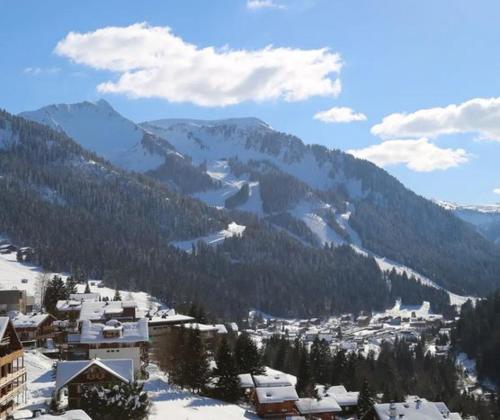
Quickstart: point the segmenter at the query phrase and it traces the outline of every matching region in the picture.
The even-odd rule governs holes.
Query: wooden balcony
[[[2,357],[0,357],[0,366],[10,363],[16,359],[22,357],[24,353],[23,349],[22,349],[15,351]]]
[[[0,398],[0,405],[2,405],[10,400],[14,398],[20,393],[26,390],[26,383],[22,383]]]
[[[26,367],[23,367],[13,372],[2,378],[0,378],[0,388],[6,385],[12,381],[25,374],[26,374]]]

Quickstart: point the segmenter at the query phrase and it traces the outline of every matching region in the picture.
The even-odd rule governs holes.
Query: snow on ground
[[[328,225],[324,219],[315,212],[315,206],[313,203],[306,201],[301,201],[291,212],[292,215],[298,219],[303,221],[307,226],[318,238],[322,244],[342,245],[345,241]]]
[[[228,238],[235,236],[241,236],[244,232],[247,226],[239,225],[235,222],[231,222],[227,228],[215,233],[206,236],[193,239],[185,241],[174,241],[170,243],[172,245],[187,252],[191,252],[192,248],[198,241],[202,241],[211,246],[216,245]]]
[[[226,420],[249,419],[259,419],[256,415],[248,411],[244,408],[234,404],[228,404],[221,401],[205,397],[195,395],[170,385],[165,376],[156,366],[150,365],[148,369],[150,373],[150,377],[146,382],[144,389],[147,391],[153,403],[151,415],[149,417],[150,420],[162,420],[169,418],[183,420]]]
[[[55,361],[48,358],[35,350],[25,350],[24,359],[27,372],[27,399],[26,408],[34,408],[43,406],[49,403],[53,393],[55,384],[55,380],[53,376],[53,372],[52,367]]]

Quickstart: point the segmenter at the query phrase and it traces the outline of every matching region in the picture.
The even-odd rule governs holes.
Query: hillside
[[[195,164],[205,164],[209,175],[220,183],[218,187],[193,195],[212,206],[238,208],[262,216],[281,229],[311,245],[350,244],[365,252],[392,260],[410,268],[449,290],[462,294],[483,294],[499,286],[500,272],[500,250],[480,235],[469,225],[434,203],[415,194],[386,172],[369,162],[357,159],[343,152],[316,145],[306,145],[297,137],[276,131],[260,120],[249,118],[213,121],[191,120],[161,120],[142,123],[143,128],[165,139]]]
[[[145,176],[124,172],[84,149],[64,134],[39,124],[2,112],[0,116],[0,232],[14,242],[35,247],[34,263],[48,270],[75,273],[82,277],[101,278],[111,287],[148,292],[171,307],[195,300],[201,302],[217,316],[245,316],[251,308],[288,316],[317,316],[340,312],[379,309],[391,306],[397,296],[409,301],[417,297],[432,301],[436,308],[442,308],[450,302],[445,292],[413,282],[414,288],[389,288],[390,282],[411,281],[398,276],[392,280],[382,273],[373,259],[363,256],[349,247],[327,248],[310,246],[248,213],[217,210],[189,197],[173,191]],[[236,234],[225,234],[218,247],[200,245],[190,254],[169,245],[202,237],[209,237],[223,231]]]

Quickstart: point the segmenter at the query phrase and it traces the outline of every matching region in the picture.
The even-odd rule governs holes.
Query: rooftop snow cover
[[[208,324],[196,323],[185,323],[187,324],[183,324],[184,328],[195,329],[199,330],[200,332],[209,331],[213,331],[217,332],[219,330],[216,326]]]
[[[15,328],[36,328],[51,315],[47,314],[28,314],[26,315],[19,312],[15,312],[17,313],[11,314],[11,319]]]
[[[297,394],[294,386],[291,385],[287,386],[256,387],[256,392],[257,398],[260,404],[273,403],[278,403],[288,401],[297,401],[299,398]]]
[[[295,404],[298,410],[302,415],[318,413],[336,412],[340,412],[343,410],[341,408],[334,398],[329,397],[319,400],[312,398],[302,398],[298,400]]]
[[[430,402],[424,399],[419,400],[410,401],[402,403],[393,403],[394,405],[396,418],[400,418],[400,416],[406,420],[443,420],[443,415],[434,402]],[[390,411],[391,404],[387,403],[385,404],[375,404],[374,408],[380,420],[391,420]]]
[[[253,377],[256,387],[284,387],[292,385],[291,381],[285,373],[278,373],[271,375],[254,375]]]
[[[69,295],[69,299],[71,300],[83,302],[84,301],[92,301],[94,302],[99,301],[100,297],[100,293],[74,293]]]
[[[357,405],[359,396],[359,392],[348,392],[344,386],[339,385],[337,386],[333,386],[328,388],[325,393],[325,396],[334,398],[340,406],[353,406]]]
[[[136,322],[124,322],[119,325],[122,332],[119,337],[105,338],[102,332],[111,328],[116,329],[117,327],[116,321],[112,324],[91,323],[90,321],[86,320],[82,322],[82,327],[81,331],[80,342],[86,344],[113,343],[132,343],[145,341],[149,341],[148,322],[147,318],[143,318]]]
[[[70,300],[61,300],[57,301],[56,305],[56,309],[60,312],[74,311],[78,311],[81,310],[82,302],[83,301],[68,299]]]
[[[45,414],[35,417],[39,420],[93,420],[82,410],[76,409],[78,410],[71,410],[67,411],[59,415]],[[14,420],[24,420],[33,418],[33,414],[31,410],[19,410],[11,414]]]
[[[254,388],[255,386],[254,381],[253,383],[252,375],[248,373],[243,373],[245,374],[239,374],[238,377],[240,383],[240,387],[245,388]]]
[[[92,360],[66,361],[58,361],[56,367],[56,382],[55,391],[56,393],[69,382],[90,366],[96,365],[107,371],[114,376],[128,383],[134,382],[133,361],[130,359],[122,359],[106,360],[94,359]]]
[[[103,319],[105,314],[118,314],[122,312],[123,308],[130,307],[136,307],[135,302],[129,303],[133,301],[102,301],[94,302],[84,301],[81,306],[81,310],[79,319],[80,321],[87,320],[99,320]],[[136,318],[141,318],[144,316],[136,311]]]
[[[174,315],[156,316],[158,315],[153,316],[148,320],[149,324],[160,324],[164,323],[171,324],[186,322],[195,320],[194,319],[194,318],[186,315],[178,314],[172,314]]]

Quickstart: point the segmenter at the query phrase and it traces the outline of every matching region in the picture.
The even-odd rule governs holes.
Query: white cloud
[[[494,194],[499,195],[500,195],[500,188],[495,188],[493,191]]]
[[[357,121],[363,121],[368,118],[362,113],[358,113],[354,112],[351,108],[345,107],[333,107],[331,109],[319,112],[314,115],[314,119],[322,121],[326,123],[347,123]]]
[[[426,137],[433,138],[439,135],[472,132],[478,134],[480,138],[500,141],[500,97],[495,98],[476,98],[457,105],[453,104],[445,107],[422,109],[412,113],[394,113],[383,118],[382,122],[372,127],[371,132],[376,135],[386,139],[391,138],[409,138]]]
[[[45,68],[39,67],[27,67],[23,69],[23,73],[26,75],[36,76],[44,74],[57,74],[60,70],[60,68],[56,67],[49,67]]]
[[[274,2],[273,0],[247,0],[246,7],[251,10],[266,9],[286,9],[286,6],[282,4]]]
[[[169,27],[152,27],[143,22],[126,27],[107,27],[86,33],[71,32],[56,45],[55,53],[96,69],[110,70],[119,74],[118,80],[105,82],[97,86],[100,92],[123,93],[133,97],[160,97],[172,102],[189,102],[203,106],[220,106],[236,104],[245,101],[261,101],[281,99],[288,101],[302,101],[314,96],[337,96],[341,90],[341,84],[338,78],[342,65],[340,55],[325,48],[307,50],[269,46],[258,50],[235,50],[228,48],[200,47],[186,42],[173,34]]]
[[[422,138],[411,140],[390,140],[362,149],[347,151],[356,157],[368,160],[382,167],[400,164],[405,164],[409,169],[419,172],[430,172],[436,170],[443,170],[451,168],[467,162],[470,157],[466,151],[462,149],[450,149],[440,148],[432,143],[426,138]]]

